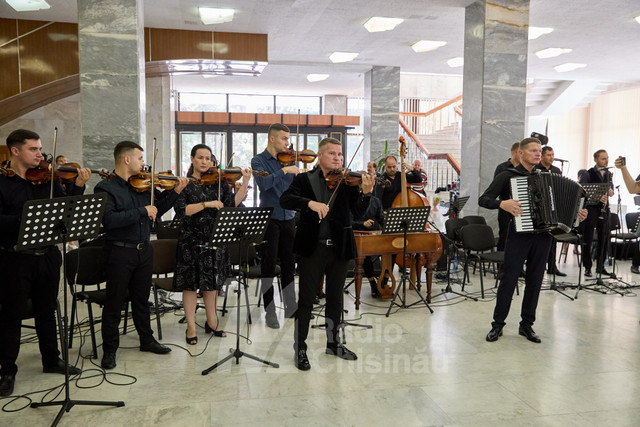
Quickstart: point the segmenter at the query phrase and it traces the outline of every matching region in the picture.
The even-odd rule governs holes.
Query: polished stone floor
[[[162,316],[163,343],[173,346],[170,354],[161,356],[138,351],[135,331],[123,336],[117,356],[117,368],[104,375],[91,358],[80,358],[84,374],[71,383],[71,398],[98,401],[124,401],[125,407],[76,406],[62,417],[62,426],[201,426],[234,425],[287,426],[314,425],[348,426],[393,425],[418,426],[640,426],[640,303],[634,289],[619,281],[610,285],[625,296],[609,291],[581,290],[575,302],[552,290],[542,290],[535,329],[543,343],[535,344],[518,335],[520,295],[515,297],[504,335],[495,343],[486,342],[494,305],[493,281],[488,279],[485,299],[475,302],[449,294],[432,299],[433,314],[423,305],[405,309],[395,308],[385,317],[389,303],[372,299],[365,289],[360,312],[353,310],[353,297],[345,297],[346,319],[374,326],[370,330],[350,326],[346,330],[347,346],[358,354],[359,360],[349,362],[324,354],[324,330],[312,329],[308,342],[312,370],[302,373],[293,366],[293,322],[280,316],[281,330],[266,329],[252,286],[250,292],[254,322],[249,328],[246,322],[246,309],[242,311],[240,350],[280,364],[277,370],[243,356],[238,364],[227,362],[204,377],[201,372],[228,354],[229,348],[235,346],[235,335],[216,339],[199,330],[199,345],[185,347],[185,326],[179,323],[180,311],[169,311]],[[15,395],[27,395],[33,402],[57,397],[40,391],[61,385],[61,376],[42,373],[36,343],[25,343],[21,349]],[[38,426],[51,424],[60,408],[56,406],[0,413],[0,426]],[[630,274],[628,261],[618,263],[619,273],[630,285],[640,281],[640,276]],[[16,410],[29,404],[26,398],[0,400],[4,410]],[[572,259],[559,267],[570,275],[564,281],[575,285],[578,271]],[[227,333],[236,330],[234,309],[220,320]],[[81,355],[90,354],[90,341],[85,327]],[[479,295],[479,280],[476,274],[467,290]],[[73,360],[78,359],[78,338],[71,352]],[[433,287],[435,295],[445,286],[438,280]],[[197,321],[204,324],[204,311],[197,312]],[[406,301],[418,300],[411,290]],[[577,290],[568,288],[567,293],[573,297]],[[86,310],[81,307],[80,316],[85,318]],[[31,332],[25,329],[25,340]]]

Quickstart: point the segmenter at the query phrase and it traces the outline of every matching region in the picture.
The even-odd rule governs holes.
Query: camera
[[[619,155],[618,159],[620,163],[620,166],[625,166],[626,164],[626,157],[620,156]]]

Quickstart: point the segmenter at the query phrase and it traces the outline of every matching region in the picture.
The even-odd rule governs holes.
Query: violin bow
[[[222,201],[221,199],[221,195],[222,169],[222,164],[219,164],[218,167],[218,201]],[[220,147],[220,155],[219,159],[221,159],[222,161],[223,151],[223,145],[221,142]]]
[[[357,148],[353,154],[346,168],[344,169],[343,174],[344,175],[349,168],[361,146],[364,141],[364,138],[362,138]],[[336,186],[327,204],[329,206],[329,210],[331,208],[331,204],[334,197],[343,181],[344,180],[340,180]],[[321,220],[319,222],[323,220],[321,218]]]
[[[53,199],[54,179],[54,175],[55,171],[54,166],[56,153],[57,137],[57,131],[58,131],[57,127],[58,126],[54,127],[53,148],[52,160],[51,164],[50,195],[50,199]]]
[[[298,166],[298,161],[299,141],[299,123],[300,113],[300,109],[298,109],[297,112],[296,134],[296,142],[295,161],[295,165]]]
[[[154,206],[154,184],[155,184],[154,180],[154,176],[156,163],[156,159],[158,151],[157,147],[156,146],[156,139],[154,136],[153,141],[153,155],[152,160],[151,181],[151,206]]]

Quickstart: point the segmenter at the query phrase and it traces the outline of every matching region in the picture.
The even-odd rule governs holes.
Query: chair
[[[169,274],[175,273],[176,267],[176,257],[177,239],[158,239],[150,242],[154,252],[153,259],[152,276],[152,285],[154,297],[154,303],[158,334],[159,340],[162,340],[162,332],[160,318],[158,294],[158,288],[168,292],[177,292],[174,287],[173,280],[173,276],[169,277]]]
[[[469,215],[462,218],[465,220],[470,224],[478,224],[487,225],[487,223],[485,217],[478,215]]]
[[[609,243],[621,243],[622,249],[621,258],[625,259],[629,257],[629,251],[627,243],[636,242],[638,241],[638,236],[636,236],[635,232],[622,232],[622,229],[619,217],[616,213],[611,212],[609,218],[609,225],[611,234],[610,237],[611,239]],[[637,213],[629,213],[626,216],[633,215],[629,218],[625,218],[628,228],[629,222],[633,223],[634,214],[636,217],[635,223],[637,223]],[[616,257],[615,249],[614,247],[612,253],[610,252],[611,256]]]
[[[459,258],[457,256],[461,249],[462,249],[461,236],[460,232],[461,228],[469,224],[469,223],[464,217],[463,219],[457,218],[450,218],[446,220],[445,225],[446,236],[449,242],[447,253],[448,253],[450,257],[449,261]],[[463,255],[464,258],[464,251],[462,251]],[[454,270],[458,270],[455,267]]]
[[[492,228],[488,225],[476,224],[469,224],[461,228],[461,232],[462,246],[467,254],[465,258],[464,272],[465,278],[468,276],[468,265],[469,261],[473,260],[477,261],[479,268],[481,288],[481,296],[484,300],[484,286],[483,282],[484,270],[484,263],[489,263],[500,264],[504,263],[504,252],[500,251],[490,252],[486,252],[494,249],[495,245],[495,239]],[[498,274],[494,272],[496,279],[496,287],[498,282]]]
[[[268,278],[262,275],[262,270],[257,253],[254,246],[249,246],[248,251],[245,257],[249,268],[240,268],[240,255],[238,245],[232,245],[228,247],[228,251],[231,264],[233,266],[232,271],[235,276],[241,278],[239,286],[245,286],[245,290],[248,286],[247,280],[252,279],[257,279]],[[281,300],[282,300],[281,269],[279,265],[275,265],[275,278],[276,278]],[[226,307],[228,292],[227,292],[224,300],[222,314],[226,314]],[[249,306],[248,293],[245,291],[245,296],[248,310]],[[248,312],[249,323],[251,323],[251,314]],[[258,307],[260,306],[261,294],[258,301]],[[260,286],[258,281],[257,287]]]
[[[71,316],[69,332],[69,348],[72,348],[73,338],[73,330],[77,305],[77,301],[84,301],[87,305],[92,344],[93,358],[97,359],[97,350],[95,334],[95,322],[93,312],[92,304],[96,304],[103,307],[107,297],[106,289],[101,289],[99,285],[105,281],[104,270],[102,263],[102,252],[103,248],[99,246],[85,246],[69,251],[66,255],[66,268],[65,272],[72,296]],[[129,305],[127,296],[124,307],[125,311],[125,319],[123,329],[123,334],[126,334],[127,329],[128,309]],[[94,286],[98,288],[94,290],[85,290],[90,286]],[[80,290],[76,289],[81,286]]]
[[[177,239],[180,231],[180,226],[181,226],[179,221],[161,221],[157,223],[156,234],[158,240],[171,239]]]

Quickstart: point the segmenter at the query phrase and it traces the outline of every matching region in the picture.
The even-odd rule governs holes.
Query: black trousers
[[[57,334],[55,312],[60,277],[61,255],[57,247],[53,247],[45,255],[31,255],[0,251],[0,267],[3,276],[0,282],[0,375],[13,374],[17,373],[16,361],[19,353],[21,332],[21,323],[25,312],[27,300],[31,297],[36,331],[38,337],[39,347],[43,367],[53,367],[57,365],[59,353],[57,343]]]
[[[148,344],[154,341],[153,334],[150,324],[150,311],[148,302],[151,288],[153,257],[153,248],[148,244],[141,250],[107,245],[103,249],[103,264],[105,268],[107,299],[103,308],[102,321],[102,328],[103,348],[104,352],[115,353],[119,345],[119,332],[118,328],[121,318],[121,310],[128,294],[130,300],[134,324],[139,336],[140,344]]]
[[[499,208],[498,213],[499,237],[498,236],[497,249],[499,251],[503,251],[505,246],[506,238],[510,225],[511,215],[505,211]]]
[[[591,269],[593,264],[591,253],[591,248],[593,240],[594,230],[596,230],[598,238],[596,251],[596,267],[598,271],[604,267],[605,249],[607,243],[609,239],[607,231],[609,211],[607,210],[603,213],[599,207],[587,207],[588,215],[584,223],[583,245],[582,250],[583,258],[583,265],[585,269]],[[602,215],[603,219],[598,218]]]
[[[548,233],[537,234],[525,233],[516,233],[511,225],[508,231],[505,247],[505,255],[503,267],[503,275],[498,288],[492,326],[497,327],[503,327],[509,312],[512,299],[519,276],[525,261],[527,263],[525,283],[521,312],[521,325],[530,326],[535,322],[535,316],[539,295],[552,238]]]
[[[334,247],[323,244],[318,244],[316,249],[310,257],[301,257],[299,262],[300,272],[298,308],[296,315],[294,337],[296,351],[307,349],[306,339],[307,339],[313,304],[321,278],[326,274],[325,290],[326,300],[325,316],[327,325],[326,331],[327,339],[327,345],[334,345],[338,343],[338,328],[343,308],[343,289],[347,271],[348,261],[339,259],[335,256]]]
[[[557,243],[553,238],[552,241],[548,257],[547,264],[547,270],[552,272],[557,268],[556,265],[556,260],[555,258],[557,253],[556,249],[557,247]]]
[[[261,246],[261,274],[267,278],[261,279],[261,287],[265,310],[270,310],[274,309],[273,300],[274,296],[273,283],[273,278],[275,275],[275,267],[279,258],[280,262],[282,285],[285,308],[292,313],[295,311],[295,288],[294,284],[295,264],[295,260],[293,254],[293,245],[295,234],[295,220],[277,220],[271,219],[267,227],[264,238],[266,242]]]

